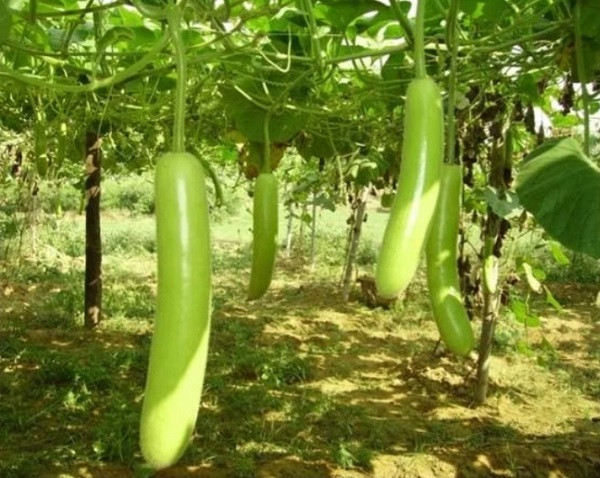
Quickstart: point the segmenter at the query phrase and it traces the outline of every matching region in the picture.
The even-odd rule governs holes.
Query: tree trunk
[[[86,178],[85,182],[86,206],[86,235],[85,282],[84,327],[91,329],[100,323],[102,315],[102,282],[101,267],[102,261],[100,215],[101,158],[101,139],[96,132],[88,131],[86,135],[86,149],[85,168]]]
[[[496,287],[490,288],[484,279],[483,284],[483,300],[484,298],[482,325],[477,366],[477,385],[475,391],[475,404],[480,405],[485,403],[487,396],[489,380],[489,368],[494,335],[498,314],[498,301],[499,293],[496,280]],[[493,264],[491,268],[497,277],[499,273],[496,260],[493,249],[498,233],[499,217],[494,214],[491,210],[488,210],[484,238],[484,251],[483,255],[484,273],[485,275],[485,265],[489,260]]]
[[[310,270],[312,273],[315,269],[316,263],[316,233],[317,211],[317,206],[315,201],[317,193],[313,192],[313,199],[311,221],[311,235],[310,258]]]
[[[508,230],[508,223],[494,213],[492,209],[488,207],[483,240],[483,249],[482,258],[484,279],[483,284],[483,292],[484,302],[482,327],[477,366],[477,382],[475,392],[475,404],[480,405],[485,403],[488,394],[490,361],[495,329],[498,317],[501,289],[498,278],[499,274],[498,265],[504,236]],[[491,167],[489,183],[495,188],[499,196],[503,197],[510,180],[511,173],[506,170],[511,164],[512,149],[507,146],[507,140],[510,141],[510,135],[503,135],[494,142],[490,153]]]
[[[351,220],[348,246],[342,285],[342,297],[345,303],[348,301],[352,283],[352,279],[362,228],[366,208],[367,188],[363,188],[356,194],[353,206],[354,213]]]
[[[484,404],[487,398],[489,379],[489,372],[492,346],[498,314],[498,308],[497,306],[499,294],[497,292],[492,293],[484,286],[483,290],[484,300],[483,318],[477,366],[477,384],[475,392],[475,402],[478,406]]]

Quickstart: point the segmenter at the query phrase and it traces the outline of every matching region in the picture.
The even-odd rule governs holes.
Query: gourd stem
[[[322,64],[321,49],[316,21],[313,11],[313,6],[311,0],[304,0],[303,5],[304,12],[306,16],[311,40],[311,55],[315,58],[318,70],[321,71],[322,69]]]
[[[263,128],[263,158],[261,170],[262,173],[271,173],[271,149],[270,132],[269,127],[271,116],[271,110],[268,110],[265,116]]]
[[[174,52],[174,61],[176,66],[177,78],[174,109],[174,116],[172,146],[171,148],[173,152],[185,152],[185,126],[187,75],[187,67],[185,53],[185,47],[181,35],[181,12],[179,6],[172,4],[168,11],[168,21]]]
[[[457,15],[460,0],[452,0],[450,6],[447,22],[447,42],[451,52],[451,59],[448,86],[447,131],[446,158],[447,164],[460,164],[460,158],[456,159],[455,150],[456,133],[455,120],[456,84],[457,61],[458,55]]]
[[[414,50],[415,72],[416,78],[425,78],[426,76],[425,54],[424,43],[424,28],[425,6],[426,0],[418,0],[417,5],[416,20],[414,34]]]

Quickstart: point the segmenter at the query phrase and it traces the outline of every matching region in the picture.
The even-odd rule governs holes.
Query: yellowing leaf
[[[542,293],[543,289],[541,282],[534,276],[533,270],[530,264],[524,262],[522,265],[525,273],[527,282],[529,286],[533,291],[537,293]]]

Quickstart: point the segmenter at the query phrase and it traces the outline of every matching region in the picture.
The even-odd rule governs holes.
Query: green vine
[[[304,10],[307,17],[307,21],[310,34],[313,57],[314,57],[317,64],[318,70],[321,71],[322,67],[322,62],[320,40],[319,42],[317,27],[316,22],[313,11],[312,0],[304,0],[303,3]]]
[[[89,83],[84,85],[77,85],[69,83],[57,82],[53,82],[46,78],[34,75],[25,74],[14,71],[4,65],[0,65],[0,79],[10,80],[44,89],[50,89],[58,92],[69,93],[89,93],[100,89],[112,87],[128,80],[139,73],[149,64],[154,61],[157,56],[167,44],[170,37],[169,33],[165,33],[154,46],[139,60],[124,70],[110,77],[99,80],[93,80]]]
[[[425,7],[426,0],[418,0],[417,5],[416,21],[414,35],[415,39],[414,44],[414,51],[415,73],[416,78],[420,79],[426,77],[425,48],[425,34],[424,29]]]
[[[266,112],[263,128],[263,158],[261,172],[264,173],[271,173],[271,150],[270,131],[269,127],[270,123],[272,109]]]
[[[113,2],[91,7],[90,4],[84,8],[78,9],[60,11],[44,12],[36,11],[35,16],[36,19],[45,18],[57,18],[71,16],[78,16],[100,11],[109,10],[127,3],[123,0],[118,0]],[[31,17],[31,12],[22,13],[23,17],[29,20]]]
[[[454,164],[456,160],[455,155],[456,128],[455,123],[456,84],[456,77],[458,58],[458,30],[457,19],[459,3],[460,0],[451,0],[447,22],[447,32],[446,37],[451,52],[450,71],[448,81],[448,96],[447,119],[447,144],[446,161],[450,164]]]
[[[172,44],[174,49],[174,61],[176,66],[177,78],[174,108],[174,121],[173,125],[172,152],[185,152],[185,125],[186,103],[187,77],[187,66],[185,52],[185,46],[181,34],[181,15],[180,6],[172,5],[169,9],[167,15]]]

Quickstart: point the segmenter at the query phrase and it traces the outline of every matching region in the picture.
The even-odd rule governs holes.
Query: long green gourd
[[[168,14],[169,26],[176,55],[178,78],[176,94],[174,129],[172,151],[161,156],[157,162],[155,174],[158,273],[157,309],[140,423],[140,445],[145,461],[156,470],[175,464],[187,448],[195,426],[200,402],[206,366],[210,328],[211,298],[211,258],[207,199],[203,166],[199,160],[184,149],[185,89],[186,79],[185,56],[181,39],[179,7],[171,7]]]
[[[443,114],[441,93],[436,83],[426,75],[424,60],[424,34],[423,29],[425,0],[418,1],[415,37],[415,49],[416,77],[408,86],[404,111],[404,126],[401,165],[396,194],[391,209],[376,267],[376,283],[378,294],[383,298],[394,298],[405,289],[412,279],[418,267],[434,213],[439,191],[440,170],[443,158],[444,138]]]
[[[442,169],[442,175],[439,199],[436,212],[426,246],[427,270],[427,280],[433,312],[441,338],[452,353],[465,357],[472,350],[474,339],[472,328],[462,300],[457,265],[457,242],[459,226],[460,204],[462,184],[462,169],[460,165],[443,164]]]
[[[254,192],[253,211],[253,249],[250,281],[248,291],[248,300],[254,300],[263,296],[269,288],[272,278],[277,251],[278,215],[278,183],[271,169],[271,152],[270,127],[271,111],[267,111],[264,121],[260,173],[256,179]]]
[[[248,300],[254,300],[260,298],[266,293],[271,282],[277,250],[278,216],[278,185],[277,180],[271,172],[261,172],[256,180],[254,191],[253,216],[253,248],[251,273],[248,291]]]

